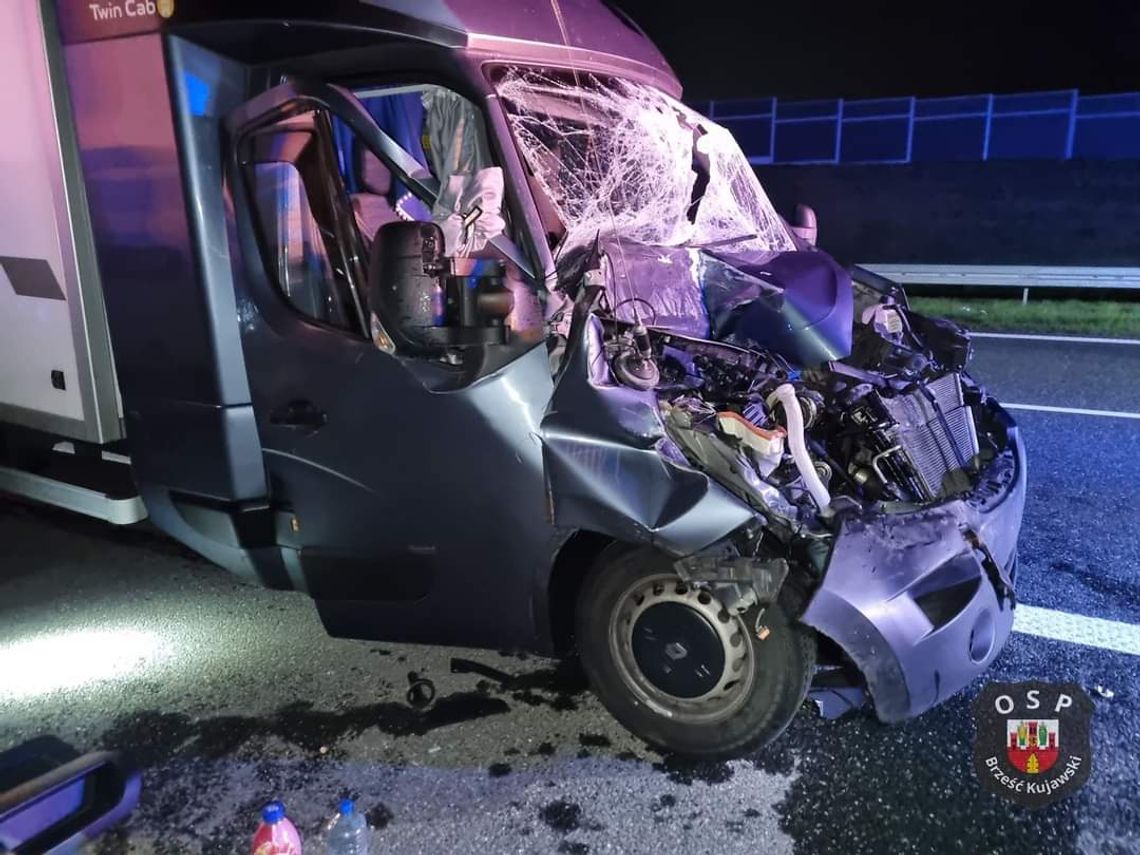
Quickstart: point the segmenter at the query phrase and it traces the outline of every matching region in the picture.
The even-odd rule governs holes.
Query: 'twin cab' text
[[[157,9],[154,0],[127,0],[123,3],[89,3],[88,7],[94,20],[103,21],[126,18],[136,18],[156,15]]]

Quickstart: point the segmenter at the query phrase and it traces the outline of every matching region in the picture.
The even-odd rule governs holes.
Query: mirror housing
[[[444,270],[444,237],[439,225],[433,222],[393,222],[382,225],[377,231],[371,245],[367,278],[368,303],[374,340],[378,326],[385,331],[399,352],[422,356],[439,347],[438,332],[444,323],[444,299],[441,277]]]
[[[114,752],[98,752],[81,756],[68,745],[53,737],[40,737],[0,754],[0,851],[30,852],[71,851],[94,839],[112,825],[126,817],[137,805],[141,784],[140,776]]]
[[[506,321],[513,308],[513,294],[503,284],[505,269],[503,262],[492,258],[465,257],[447,258],[443,255],[445,243],[441,227],[433,222],[396,222],[383,225],[377,231],[372,244],[368,272],[368,300],[373,338],[382,349],[381,335],[391,339],[397,352],[422,356],[437,356],[449,349],[508,343],[510,331]]]
[[[813,246],[817,243],[818,232],[817,217],[813,208],[805,204],[796,204],[795,219],[792,230],[796,236]]]

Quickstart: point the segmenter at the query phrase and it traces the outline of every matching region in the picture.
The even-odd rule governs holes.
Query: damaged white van
[[[86,0],[8,0],[0,14],[9,121],[35,131],[0,140],[0,488],[125,524],[144,519],[249,582],[307,592],[333,635],[578,654],[600,699],[625,726],[660,748],[705,757],[737,754],[778,736],[807,696],[853,699],[862,691],[885,721],[919,715],[983,673],[1011,628],[1026,466],[1015,423],[967,372],[970,339],[959,327],[912,312],[892,283],[843,269],[776,213],[730,133],[680,103],[680,83],[650,41],[621,15],[596,0],[291,2],[157,2],[147,15],[94,14]]]

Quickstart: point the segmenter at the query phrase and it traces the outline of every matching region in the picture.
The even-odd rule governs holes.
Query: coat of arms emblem
[[[1093,704],[1081,687],[1072,683],[1054,684],[1035,681],[1020,683],[993,683],[986,685],[974,703],[976,730],[974,753],[975,770],[983,787],[1026,807],[1042,807],[1076,791],[1089,777],[1092,761],[1089,728]]]

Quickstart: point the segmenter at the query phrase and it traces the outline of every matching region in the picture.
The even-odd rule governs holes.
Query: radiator
[[[968,489],[970,482],[963,470],[971,464],[979,448],[972,412],[964,403],[961,381],[958,374],[950,373],[927,384],[925,394],[921,389],[906,395],[883,399],[883,403],[898,425],[896,440],[908,457],[929,498],[939,498]]]

